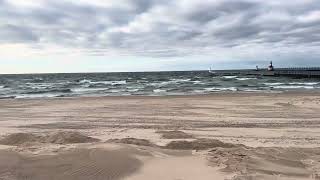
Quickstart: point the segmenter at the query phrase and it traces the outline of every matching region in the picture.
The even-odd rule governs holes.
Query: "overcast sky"
[[[183,70],[196,70],[207,69],[211,66],[217,69],[228,68],[253,68],[257,65],[263,66],[267,64],[269,60],[273,60],[276,66],[311,66],[320,65],[320,0],[153,0],[0,0],[0,73],[79,72],[136,71]]]

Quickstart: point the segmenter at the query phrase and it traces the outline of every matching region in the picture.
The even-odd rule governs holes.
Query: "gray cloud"
[[[258,47],[257,50],[271,51],[269,53],[296,52],[298,48],[303,48],[305,52],[318,54],[320,45],[320,3],[316,0],[294,0],[290,2],[272,0],[268,1],[248,0],[220,0],[216,1],[210,0],[205,1],[187,0],[168,1],[162,0],[116,0],[100,1],[96,0],[90,1],[77,1],[63,0],[59,1],[47,0],[35,5],[20,5],[8,0],[0,0],[0,43],[23,43],[28,45],[41,47],[47,44],[53,44],[62,47],[69,47],[85,49],[83,53],[102,54],[112,51],[120,53],[141,56],[182,56],[196,54],[218,54],[223,55],[220,50],[229,51],[240,57],[252,57],[252,52],[248,53],[253,48]]]
[[[25,43],[36,42],[38,41],[38,37],[28,28],[18,27],[20,26],[8,25],[3,25],[1,26],[0,27],[0,44],[1,42],[10,43]]]

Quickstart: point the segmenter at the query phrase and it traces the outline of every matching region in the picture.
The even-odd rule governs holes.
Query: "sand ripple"
[[[138,170],[142,163],[131,155],[133,154],[126,151],[119,150],[115,151],[110,151],[99,149],[79,149],[74,151],[58,155],[29,157],[24,156],[11,152],[0,152],[0,179],[7,180],[11,179],[18,180],[72,180],[101,180],[120,179]]]

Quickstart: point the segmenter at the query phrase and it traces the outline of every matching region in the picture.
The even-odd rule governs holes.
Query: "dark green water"
[[[320,79],[299,79],[284,77],[267,77],[245,76],[228,76],[212,77],[207,71],[188,71],[184,72],[154,72],[132,73],[90,73],[68,74],[48,74],[26,75],[0,75],[0,98],[30,98],[53,97],[86,96],[117,96],[121,95],[125,96],[136,95],[154,95],[158,96],[171,95],[181,95],[204,94],[223,92],[234,92],[238,91],[255,92],[259,91],[268,93],[269,92],[289,91],[292,90],[311,91],[320,90]]]

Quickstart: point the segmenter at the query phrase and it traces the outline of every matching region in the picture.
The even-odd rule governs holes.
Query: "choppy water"
[[[320,79],[297,79],[285,77],[266,77],[244,76],[229,76],[213,77],[207,72],[193,71],[187,72],[162,72],[128,73],[102,73],[58,74],[17,75],[0,75],[0,98],[30,98],[53,97],[88,96],[108,96],[131,95],[180,95],[203,94],[222,92],[235,92],[239,91],[254,92],[258,91],[267,92],[298,90],[320,90]]]

